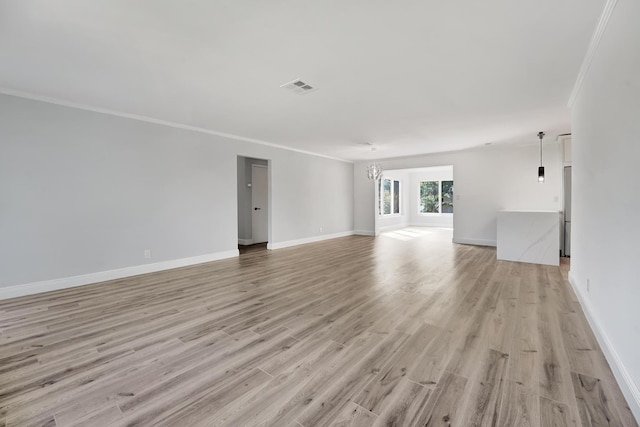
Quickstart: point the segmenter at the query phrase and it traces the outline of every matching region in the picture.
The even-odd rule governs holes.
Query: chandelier
[[[381,176],[383,172],[382,166],[378,163],[374,161],[375,162],[370,162],[367,167],[367,173],[368,179],[373,180],[378,180]]]
[[[375,161],[371,161],[367,166],[367,173],[368,179],[377,181],[382,176],[383,170],[382,165]],[[375,147],[371,148],[372,153],[376,151]]]

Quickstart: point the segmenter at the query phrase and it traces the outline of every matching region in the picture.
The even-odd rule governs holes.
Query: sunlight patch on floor
[[[381,234],[381,236],[385,237],[389,237],[395,239],[404,241],[408,241],[413,239],[413,237],[411,237],[407,236],[395,231],[389,231],[391,232],[386,232]]]
[[[389,237],[397,240],[406,241],[429,234],[434,232],[426,228],[408,227],[409,228],[398,229],[381,233],[380,235],[385,237]],[[449,228],[439,228],[437,229],[441,229],[452,230]]]

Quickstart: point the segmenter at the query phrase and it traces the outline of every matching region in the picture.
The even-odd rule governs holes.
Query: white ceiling
[[[567,102],[605,0],[467,1],[312,0],[268,1],[228,0],[94,0],[0,0],[0,86],[5,92],[14,91],[222,132],[349,160],[372,159],[371,148],[360,143],[371,142],[377,146],[375,157],[381,158],[460,149],[487,143],[537,142],[536,132],[544,129],[549,137],[570,131]],[[298,78],[317,86],[319,90],[299,96],[278,86]]]

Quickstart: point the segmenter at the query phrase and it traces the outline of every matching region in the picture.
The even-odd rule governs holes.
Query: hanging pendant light
[[[377,181],[382,176],[383,170],[382,165],[375,161],[373,161],[368,164],[367,169],[367,173],[368,179]],[[376,151],[375,146],[371,148],[372,153]]]
[[[544,171],[543,160],[542,153],[543,155],[543,150],[542,146],[543,142],[543,138],[545,135],[545,133],[541,131],[536,135],[538,135],[540,142],[540,165],[538,168],[538,182],[542,183],[545,179],[545,175]]]
[[[378,180],[381,176],[383,172],[382,166],[379,163],[375,162],[370,162],[367,167],[367,171],[368,179],[373,180]]]

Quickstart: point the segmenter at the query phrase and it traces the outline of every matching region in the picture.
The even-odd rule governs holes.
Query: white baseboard
[[[627,401],[627,403],[636,420],[640,420],[640,391],[623,363],[605,331],[596,318],[588,299],[584,298],[582,292],[577,285],[571,271],[570,270],[568,277],[569,282],[578,298],[579,302],[588,321],[620,387]]]
[[[238,244],[241,245],[251,245],[253,244],[253,240],[251,239],[240,239],[239,237],[238,242]]]
[[[354,230],[353,234],[355,235],[368,236],[375,236],[375,232],[370,230]]]
[[[452,239],[453,243],[462,244],[474,245],[483,246],[491,246],[495,247],[497,244],[495,240],[475,239],[463,238],[455,237]]]
[[[268,243],[267,248],[271,250],[275,249],[279,249],[287,247],[310,243],[342,237],[353,235],[355,231],[348,231],[346,232],[335,233],[331,234],[314,236],[306,238],[287,241],[281,242]]]
[[[51,291],[80,286],[137,275],[149,273],[197,264],[218,260],[235,257],[239,255],[239,250],[232,250],[219,252],[197,256],[154,263],[134,266],[70,277],[43,281],[24,284],[6,287],[0,287],[0,300]]]

